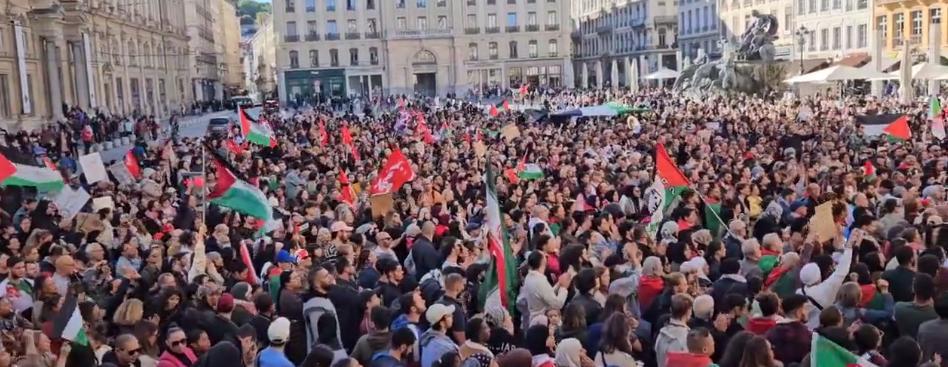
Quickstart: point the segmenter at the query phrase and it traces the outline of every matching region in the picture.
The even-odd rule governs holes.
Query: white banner
[[[51,198],[62,215],[64,219],[71,219],[79,213],[92,196],[82,187],[74,191],[70,186],[66,185],[57,195]]]
[[[91,40],[88,33],[82,33],[83,47],[85,66],[87,79],[90,109],[96,107],[96,89],[94,69],[92,63],[92,51]]]
[[[91,184],[108,179],[106,171],[101,156],[98,152],[85,155],[79,157],[79,161],[80,165],[88,183]]]
[[[23,31],[23,27],[15,20],[13,21],[15,36],[15,40],[17,56],[17,63],[21,96],[22,108],[22,114],[32,114],[33,109],[28,82],[26,62],[25,35]]]

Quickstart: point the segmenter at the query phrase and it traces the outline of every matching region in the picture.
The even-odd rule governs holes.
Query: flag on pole
[[[545,176],[543,170],[537,164],[533,163],[528,163],[530,164],[525,164],[521,169],[518,165],[519,170],[517,176],[522,180],[534,180],[541,179]]]
[[[656,163],[655,179],[651,187],[646,191],[645,195],[651,216],[647,229],[648,233],[653,236],[657,233],[660,225],[664,217],[664,212],[690,184],[673,161],[669,156],[663,144],[659,143],[656,147],[655,159]]]
[[[424,116],[419,114],[417,125],[417,132],[422,135],[422,141],[426,144],[430,145],[434,143],[434,138],[430,130],[427,125]]]
[[[141,179],[142,175],[142,171],[137,158],[135,155],[133,150],[129,150],[124,157],[123,161],[130,174],[136,179]]]
[[[75,295],[69,291],[60,309],[59,314],[54,317],[53,322],[53,335],[78,345],[88,346],[89,342],[80,310],[78,306],[78,301]]]
[[[242,263],[245,265],[248,270],[248,273],[245,278],[245,281],[252,285],[256,285],[260,284],[260,280],[257,275],[249,252],[248,245],[242,242],[239,246],[240,246],[240,251],[239,251]]]
[[[400,189],[404,183],[411,181],[415,178],[415,174],[411,166],[411,162],[406,158],[398,148],[395,148],[390,154],[375,180],[370,187],[370,195],[375,196],[389,194]]]
[[[349,146],[350,152],[353,157],[357,162],[361,160],[360,154],[356,148],[352,137],[347,124],[343,124],[340,133],[343,144]]]
[[[906,115],[901,115],[900,117],[888,125],[883,131],[887,134],[887,138],[891,141],[908,141],[911,137],[911,130],[908,123],[908,119]]]
[[[218,159],[212,157],[216,170],[216,175],[217,179],[214,187],[208,196],[212,203],[220,206],[229,208],[239,213],[268,221],[272,219],[272,208],[263,192],[258,188],[240,179]]]
[[[51,169],[45,166],[41,167],[12,162],[6,158],[3,154],[0,154],[0,186],[12,186],[33,187],[41,191],[47,192],[59,190],[63,187],[64,183],[61,173],[57,170]]]
[[[931,132],[933,136],[940,140],[945,139],[946,135],[944,120],[944,115],[939,97],[932,95],[930,99],[928,116],[931,121]]]
[[[246,111],[242,107],[238,106],[238,116],[243,137],[252,143],[262,146],[271,147],[276,145],[276,140],[273,136],[273,133],[269,126],[257,122],[250,118]]]
[[[502,100],[502,101],[496,104],[491,105],[490,112],[490,116],[495,117],[499,115],[501,111],[498,109],[503,108],[504,111],[509,111],[510,107],[509,103],[506,98]]]
[[[705,203],[704,210],[704,222],[706,227],[712,234],[716,238],[718,238],[720,231],[725,225],[720,217],[721,203]]]
[[[324,120],[320,119],[319,127],[319,131],[320,143],[323,146],[327,146],[329,143],[329,135],[325,127]]]
[[[479,290],[479,299],[483,300],[485,310],[500,306],[513,314],[518,290],[517,283],[517,263],[505,231],[501,217],[500,202],[495,189],[496,176],[489,162],[485,176],[487,196],[486,203],[486,227],[485,234],[491,258],[490,266],[485,278]]]
[[[355,193],[350,183],[345,169],[341,170],[338,178],[340,186],[340,200],[345,203],[349,205],[351,208],[355,208]]]
[[[816,332],[813,332],[811,342],[810,365],[822,367],[878,367],[865,358],[854,354],[825,337]]]

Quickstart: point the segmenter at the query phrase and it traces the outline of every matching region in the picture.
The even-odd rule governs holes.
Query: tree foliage
[[[248,18],[253,20],[257,20],[257,13],[271,13],[271,3],[266,3],[258,2],[254,0],[240,0],[238,4],[238,15],[242,20],[242,24],[244,18]]]

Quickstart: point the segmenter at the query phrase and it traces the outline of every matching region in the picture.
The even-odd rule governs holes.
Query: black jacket
[[[439,269],[441,265],[442,260],[440,255],[430,240],[423,236],[419,236],[415,240],[411,250],[411,255],[415,265],[415,279],[420,281],[423,276],[433,269]]]
[[[365,313],[365,308],[360,299],[359,292],[354,286],[340,281],[336,285],[329,289],[328,297],[335,307],[337,317],[339,321],[340,335],[342,345],[347,351],[351,351],[360,337],[359,327]]]

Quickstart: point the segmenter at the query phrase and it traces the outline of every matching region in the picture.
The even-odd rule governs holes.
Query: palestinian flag
[[[256,285],[260,284],[260,280],[257,276],[249,251],[248,246],[242,243],[238,246],[240,246],[239,253],[241,258],[241,262],[245,265],[248,270],[245,281],[252,285]]]
[[[933,136],[940,140],[945,139],[946,135],[944,120],[944,116],[940,100],[937,96],[931,96],[929,106],[928,117],[931,122],[931,132]]]
[[[707,203],[704,207],[704,222],[705,226],[715,238],[718,238],[721,230],[725,225],[720,217],[721,207],[720,203]]]
[[[58,171],[58,168],[56,164],[47,156],[48,157],[43,157],[43,162],[46,167],[52,170],[57,171]],[[2,178],[0,178],[0,181],[2,181]]]
[[[501,307],[506,309],[512,314],[514,313],[518,288],[517,281],[517,262],[503,225],[500,207],[500,202],[495,189],[496,176],[490,163],[488,163],[485,176],[487,193],[486,208],[485,233],[491,258],[490,266],[485,278],[479,290],[479,299],[483,301],[485,310]]]
[[[659,227],[664,217],[664,212],[678,197],[684,190],[688,189],[689,182],[669,156],[663,144],[659,143],[656,147],[655,159],[656,163],[655,179],[651,187],[647,190],[646,195],[648,205],[651,215],[647,230],[653,237],[658,233]]]
[[[496,104],[491,106],[490,112],[490,116],[495,117],[499,115],[501,111],[500,112],[499,108],[503,108],[504,111],[509,111],[510,107],[508,102],[505,98],[502,101]]]
[[[216,175],[217,179],[214,187],[208,196],[214,204],[231,209],[239,213],[267,221],[272,220],[272,208],[263,192],[258,188],[240,179],[218,159],[214,159],[214,163],[216,167]]]
[[[544,178],[544,173],[542,169],[538,165],[534,163],[525,164],[522,168],[518,165],[518,178],[522,180],[535,180]]]
[[[0,186],[11,186],[34,187],[40,191],[47,192],[59,190],[63,187],[64,183],[62,176],[59,171],[49,169],[48,167],[33,166],[24,164],[11,162],[2,154],[0,154]]]
[[[89,341],[87,337],[83,320],[78,305],[78,301],[75,295],[69,292],[66,297],[60,309],[60,313],[53,318],[53,335],[78,345],[89,346]]]
[[[239,107],[238,108],[238,116],[243,137],[248,141],[255,144],[266,147],[271,147],[276,146],[276,140],[273,135],[273,133],[269,126],[255,121],[248,116],[246,111]]]
[[[142,175],[142,171],[137,158],[132,150],[129,150],[124,157],[123,161],[130,174],[136,179],[141,179]]]
[[[866,359],[856,355],[828,339],[815,332],[812,335],[811,345],[810,362],[810,366],[829,367],[878,367]]]
[[[877,115],[865,115],[857,116],[856,119],[862,127],[865,135],[871,137],[885,135],[891,141],[903,141],[911,139],[911,131],[908,124],[908,116],[900,114],[879,114]]]

